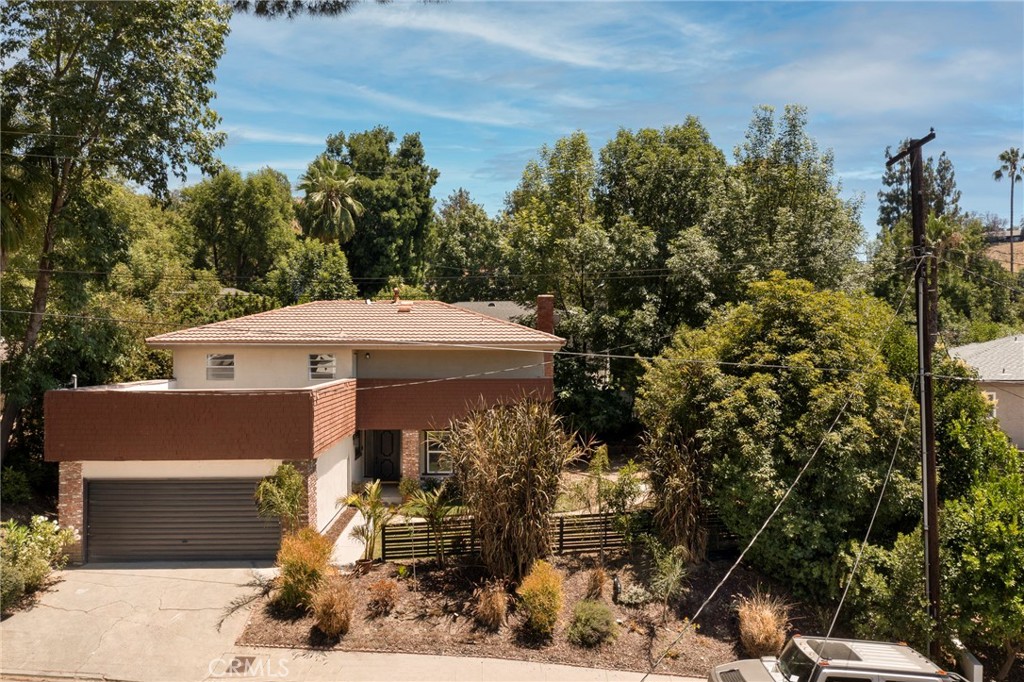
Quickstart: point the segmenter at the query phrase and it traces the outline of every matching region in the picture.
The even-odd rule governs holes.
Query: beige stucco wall
[[[1001,427],[1009,436],[1011,440],[1017,448],[1024,449],[1024,382],[981,382],[979,386],[983,393],[994,393],[997,401],[996,415]]]
[[[483,378],[539,378],[544,376],[544,353],[540,351],[467,350],[457,349],[353,349],[349,347],[249,346],[198,346],[174,348],[173,352],[175,389],[222,389],[295,388],[327,383],[308,379],[308,355],[314,353],[334,353],[337,364],[336,378],[434,378],[479,375]],[[235,357],[235,378],[231,380],[206,380],[206,356],[214,353],[233,353]]]
[[[439,349],[409,350],[369,349],[358,351],[356,359],[356,375],[360,378],[433,378],[462,376],[490,372],[497,372],[479,378],[538,378],[544,376],[544,353],[539,351],[522,351]]]
[[[339,498],[346,496],[351,492],[351,463],[354,458],[353,440],[351,436],[343,439],[321,454],[316,463],[317,485],[316,499],[317,505],[317,525],[321,531],[326,530],[344,505],[338,503]]]
[[[298,388],[326,383],[330,380],[310,380],[308,376],[308,355],[316,353],[333,353],[336,358],[336,379],[352,378],[352,352],[350,348],[342,347],[207,346],[179,347],[173,350],[175,389],[242,389],[265,388]],[[233,380],[216,380],[210,381],[206,379],[206,354],[229,353],[235,355],[235,376]]]
[[[168,460],[164,461],[82,461],[82,478],[88,479],[208,478],[257,478],[272,475],[280,464],[280,460]]]

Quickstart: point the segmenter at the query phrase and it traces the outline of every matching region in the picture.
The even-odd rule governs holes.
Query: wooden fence
[[[620,549],[626,546],[626,539],[616,522],[616,516],[611,513],[597,514],[574,514],[551,518],[549,529],[552,551],[558,554],[581,553]],[[434,556],[436,547],[434,536],[425,522],[416,522],[386,525],[382,533],[382,556],[383,560],[426,558]],[[479,540],[472,517],[467,516],[450,519],[445,522],[441,537],[446,555],[471,554],[479,551]],[[635,512],[629,518],[635,532],[640,533],[650,529],[651,523],[649,513]]]

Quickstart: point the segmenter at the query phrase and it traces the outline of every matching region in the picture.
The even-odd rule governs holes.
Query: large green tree
[[[184,177],[187,166],[215,167],[214,151],[223,138],[213,132],[219,118],[210,107],[214,94],[210,86],[219,57],[223,52],[230,9],[215,0],[170,0],[142,3],[102,2],[72,3],[13,0],[0,6],[0,22],[4,27],[0,58],[6,68],[0,91],[0,102],[30,124],[42,126],[41,132],[25,136],[22,143],[45,156],[48,191],[29,319],[21,338],[7,338],[10,354],[30,354],[36,346],[44,321],[53,269],[53,256],[65,208],[87,179],[113,172],[161,193],[166,189],[169,172]],[[6,399],[0,426],[0,447],[4,450],[23,404],[17,399]]]
[[[356,297],[357,291],[349,272],[345,254],[337,244],[331,243],[325,244],[317,240],[305,239],[295,243],[285,255],[280,256],[274,268],[267,275],[264,291],[285,305],[321,300],[352,299]]]
[[[936,161],[933,157],[926,158],[922,171],[923,189],[926,207],[929,212],[937,217],[949,217],[955,220],[962,214],[958,204],[962,193],[957,189],[953,164],[944,150]],[[909,219],[911,212],[910,171],[910,160],[906,158],[885,169],[882,179],[882,186],[877,195],[879,204],[877,225],[884,231],[893,229],[902,219]],[[886,146],[885,153],[886,160],[892,156],[892,147]],[[905,139],[900,146],[901,150],[910,141]]]
[[[443,200],[435,220],[428,277],[437,298],[451,302],[462,300],[501,299],[505,291],[505,281],[501,277],[500,233],[497,222],[490,218],[483,206],[473,201],[468,191],[460,188]]]
[[[920,493],[916,478],[914,399],[907,381],[892,373],[881,349],[913,343],[890,307],[868,296],[816,289],[808,282],[773,273],[767,281],[750,284],[747,301],[714,314],[702,330],[682,330],[660,358],[648,363],[638,398],[638,414],[653,435],[670,431],[675,443],[686,449],[691,466],[705,475],[710,501],[727,527],[745,543],[750,540],[811,457],[815,458],[779,513],[751,549],[749,557],[760,568],[801,594],[824,597],[832,593],[835,556],[845,542],[863,533],[894,451],[897,455],[895,471],[875,525],[876,537],[890,537],[914,524]]]
[[[347,135],[340,133],[328,137],[325,158],[337,161],[351,169],[358,177],[354,192],[366,210],[353,237],[344,246],[352,274],[362,296],[371,294],[393,277],[400,277],[403,281],[418,284],[422,281],[433,216],[434,202],[430,195],[439,172],[425,163],[425,152],[419,134],[406,134],[395,146],[396,135],[383,125],[371,130]]]

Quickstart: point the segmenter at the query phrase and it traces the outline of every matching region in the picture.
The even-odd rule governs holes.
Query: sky
[[[462,186],[494,216],[539,148],[577,130],[585,131],[596,153],[620,129],[660,128],[696,115],[731,160],[757,105],[803,104],[808,110],[808,130],[822,150],[831,149],[844,198],[863,198],[862,221],[869,237],[874,235],[885,147],[935,129],[937,138],[924,148],[926,157],[946,151],[954,164],[964,210],[1009,215],[1009,185],[992,181],[1001,150],[1024,146],[1024,2],[713,2],[454,2],[362,4],[342,17],[268,21],[248,16],[233,17],[226,52],[217,70],[216,107],[229,140],[220,155],[227,164],[246,172],[270,165],[295,181],[323,147],[326,135],[387,126],[398,135],[420,132],[429,164],[441,172],[433,194],[439,201]],[[1019,191],[1016,215],[1023,214]]]

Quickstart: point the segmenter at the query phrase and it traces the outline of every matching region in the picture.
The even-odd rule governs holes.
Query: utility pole
[[[925,583],[929,606],[929,618],[936,628],[940,621],[940,581],[938,513],[932,371],[932,356],[935,340],[931,324],[929,274],[937,275],[936,270],[928,267],[926,260],[931,258],[931,251],[926,245],[925,227],[926,211],[923,183],[923,164],[921,148],[936,137],[933,128],[930,133],[921,139],[912,139],[900,153],[887,161],[887,168],[909,155],[911,166],[911,177],[913,248],[915,262],[916,308],[919,374],[923,501],[924,505],[923,525],[925,564]],[[933,660],[940,660],[939,640],[933,637],[929,644],[929,654]],[[937,286],[937,280],[930,285]]]

